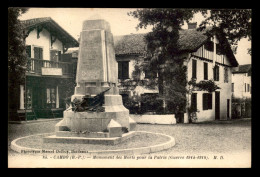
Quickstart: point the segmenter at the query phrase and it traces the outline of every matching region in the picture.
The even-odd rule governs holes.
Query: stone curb
[[[10,147],[11,149],[19,153],[23,152],[22,151],[22,150],[29,151],[41,151],[41,149],[32,148],[24,147],[17,145],[16,142],[21,139],[26,138],[33,136],[42,135],[50,135],[54,133],[42,133],[44,134],[39,134],[31,135],[23,137],[18,138],[12,141]]]
[[[175,145],[175,141],[174,137],[167,135],[159,133],[155,133],[143,131],[135,131],[138,132],[143,133],[147,133],[159,135],[168,137],[170,140],[164,143],[156,145],[144,147],[136,148],[123,149],[111,150],[92,151],[88,151],[88,154],[92,155],[95,154],[105,154],[110,153],[129,154],[133,154],[137,155],[140,154],[144,154],[156,152],[168,149],[174,146]],[[32,136],[43,135],[50,135],[54,133],[45,133],[43,134],[39,134],[31,135],[23,137],[16,139],[11,142],[11,149],[19,153],[20,153],[24,150],[25,151],[42,151],[42,149],[40,149],[24,147],[17,145],[16,143],[18,140]],[[41,155],[41,152],[40,154],[37,155]]]
[[[26,121],[8,121],[9,124],[20,124],[35,123],[46,122],[60,120],[64,119],[62,118],[53,118],[51,119],[41,119]]]

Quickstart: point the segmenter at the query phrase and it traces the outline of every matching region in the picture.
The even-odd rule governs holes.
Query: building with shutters
[[[193,77],[198,82],[212,80],[221,88],[211,93],[204,91],[195,91],[190,95],[187,94],[187,99],[190,105],[198,110],[197,115],[197,122],[215,120],[226,120],[231,119],[231,106],[232,102],[231,98],[232,94],[231,90],[232,86],[232,68],[237,67],[238,63],[225,37],[220,32],[209,32],[212,30],[198,31],[196,29],[196,23],[188,24],[188,29],[183,29],[179,31],[179,35],[180,35],[178,43],[179,49],[177,57],[182,57],[187,68],[187,81],[190,81]],[[158,89],[149,89],[144,86],[131,87],[131,82],[135,82],[133,79],[133,73],[135,66],[139,62],[145,62],[147,54],[147,45],[144,39],[144,34],[129,34],[131,35],[114,36],[114,43],[116,59],[118,63],[118,84],[120,92],[124,100],[125,97],[130,97],[136,94],[141,95],[158,95]],[[146,83],[152,73],[149,71],[140,75],[140,80]],[[182,121],[183,122],[188,123],[188,117],[186,112]],[[129,86],[126,87],[120,83],[124,81],[129,81]],[[77,54],[76,50],[70,53]]]
[[[232,117],[233,119],[240,118],[247,118],[251,117],[251,98],[252,90],[251,92],[252,87],[251,78],[251,64],[244,64],[246,65],[241,65],[233,69],[232,74]]]
[[[244,99],[247,98],[251,98],[251,86],[252,88],[251,81],[251,64],[247,64],[245,65],[240,65],[237,67],[233,69],[232,74],[232,94],[234,98],[240,98]]]
[[[197,82],[202,81],[213,80],[221,88],[209,94],[207,91],[193,91],[192,95],[187,95],[187,100],[189,100],[189,105],[194,107],[198,110],[197,115],[197,121],[226,120],[231,118],[231,106],[232,68],[238,66],[238,63],[225,37],[221,33],[217,32],[209,33],[210,30],[200,31],[196,31],[196,23],[188,25],[189,29],[183,29],[179,31],[179,35],[180,35],[178,43],[179,49],[179,54],[175,57],[180,57],[184,59],[184,63],[187,67],[187,81],[189,81],[193,78],[195,78]],[[146,44],[144,40],[144,34],[129,34],[131,35],[118,36],[114,36],[115,52],[118,63],[119,76],[119,86],[121,81],[127,79],[132,79],[131,75],[134,69],[136,61],[141,62],[145,60],[146,54]],[[157,94],[159,90],[148,90],[144,88],[142,89],[138,88],[137,90],[144,94],[150,93]],[[135,90],[126,90],[121,87],[121,93],[125,96],[131,96]],[[140,78],[144,80],[149,79],[149,73],[144,73]],[[183,122],[188,122],[187,114],[185,112]]]
[[[62,113],[65,108],[64,98],[69,96],[69,90],[74,88],[74,84],[70,86],[66,83],[73,83],[75,80],[75,71],[76,63],[71,54],[65,54],[68,48],[80,46],[77,40],[76,40],[53,20],[49,17],[44,18],[38,18],[21,21],[24,27],[24,31],[27,36],[25,40],[26,46],[26,52],[28,56],[28,61],[27,65],[28,69],[26,73],[26,85],[20,85],[20,109],[16,112],[18,114],[12,113],[12,118],[17,120],[29,120],[39,118],[45,118],[62,117]]]

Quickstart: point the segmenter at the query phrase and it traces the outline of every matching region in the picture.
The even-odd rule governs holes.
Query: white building
[[[29,120],[33,117],[29,117],[29,113],[34,112],[38,118],[55,117],[57,111],[60,113],[56,116],[61,116],[62,112],[65,108],[64,98],[66,97],[67,88],[65,88],[64,83],[68,82],[68,80],[74,80],[73,66],[74,67],[72,59],[65,54],[68,48],[73,47],[77,47],[80,43],[76,40],[53,20],[49,17],[44,18],[36,18],[22,21],[24,28],[24,32],[27,36],[25,39],[26,51],[28,58],[28,70],[26,73],[26,84],[20,86],[20,108],[18,113],[20,120]],[[27,118],[23,115],[27,112]]]
[[[234,98],[239,98],[243,99],[247,98],[251,98],[251,64],[247,64],[245,65],[241,65],[234,69],[232,73],[232,94]]]
[[[194,29],[179,30],[180,39],[179,37],[179,57],[182,57],[185,61],[188,70],[187,75],[187,79],[189,82],[192,78],[196,78],[197,82],[204,80],[213,80],[221,88],[212,93],[209,93],[205,91],[194,91],[192,95],[188,99],[192,105],[196,107],[199,111],[197,114],[197,121],[222,120],[226,120],[231,118],[231,89],[232,83],[231,72],[231,68],[239,65],[226,39],[219,32],[215,33],[207,34],[203,32],[199,32],[193,28],[197,25],[188,25]],[[118,36],[114,36],[116,58],[119,64],[119,79],[127,79],[133,77],[131,76],[136,59],[141,58],[145,58],[146,49],[146,45],[144,41],[144,34],[130,34],[132,35]],[[227,44],[225,50],[221,44]],[[187,116],[184,116],[184,122],[187,122]],[[128,95],[131,95],[130,91]]]
[[[213,80],[221,88],[212,93],[209,93],[205,91],[194,91],[192,95],[187,95],[187,100],[190,100],[189,105],[195,106],[199,111],[197,114],[197,121],[226,120],[231,118],[231,101],[232,73],[231,71],[233,67],[237,67],[238,65],[237,61],[227,41],[220,32],[210,33],[200,32],[196,30],[196,23],[189,25],[189,29],[179,31],[180,38],[179,39],[179,57],[182,57],[185,61],[184,63],[187,67],[187,81],[189,81],[193,78],[196,78],[197,82],[204,80]],[[131,82],[134,82],[133,77],[133,72],[137,61],[142,63],[145,59],[147,51],[147,46],[144,40],[144,34],[129,34],[131,35],[114,36],[114,42],[116,59],[118,62],[118,78],[120,93],[123,97],[133,96],[135,93],[140,94],[157,94],[159,93],[158,89],[151,90],[144,87],[131,87]],[[139,80],[145,81],[149,80],[149,73],[142,73]],[[130,81],[129,87],[122,87],[121,83],[126,80]],[[184,122],[188,122],[187,116],[184,116]],[[225,50],[221,44],[227,44]],[[75,50],[70,53],[76,53]]]

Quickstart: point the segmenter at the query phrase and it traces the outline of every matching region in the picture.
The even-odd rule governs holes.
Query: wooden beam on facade
[[[41,38],[40,37],[40,33],[43,29],[43,26],[37,26],[37,39]]]

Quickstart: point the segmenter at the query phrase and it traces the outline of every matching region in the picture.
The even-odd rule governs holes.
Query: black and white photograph
[[[8,7],[8,168],[251,168],[252,164],[251,98],[252,92],[251,75],[251,37],[252,9],[161,8],[103,8],[19,7]]]

